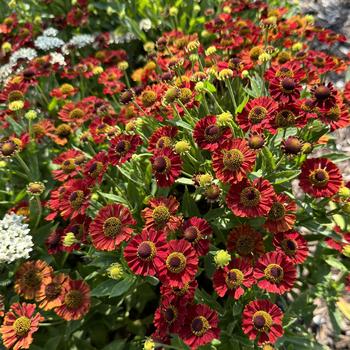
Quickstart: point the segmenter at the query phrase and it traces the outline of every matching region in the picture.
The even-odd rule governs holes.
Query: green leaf
[[[183,177],[181,177],[179,178],[174,182],[186,185],[194,185],[194,183],[192,179]]]
[[[198,208],[194,200],[188,191],[187,187],[182,200],[182,211],[185,217],[198,216],[200,215]]]
[[[301,172],[300,170],[287,170],[279,172],[275,173],[270,174],[272,175],[267,175],[266,178],[267,179],[275,184],[275,185],[280,184],[291,181],[291,180],[296,178],[297,177],[298,177]]]
[[[159,284],[159,279],[153,276],[146,276],[145,279],[145,281],[153,286],[155,286]]]
[[[98,192],[98,194],[107,199],[114,201],[114,202],[123,204],[127,206],[130,204],[122,197],[114,194],[108,193]]]
[[[110,298],[119,296],[123,294],[129,290],[133,285],[135,282],[135,278],[132,276],[128,276],[123,280],[117,283],[113,288],[110,294]]]
[[[236,110],[236,114],[239,113],[241,113],[247,103],[248,103],[249,99],[249,95],[245,95],[245,96],[242,102],[238,105]]]
[[[341,271],[345,272],[347,271],[347,267],[344,265],[342,263],[339,259],[334,257],[335,256],[331,256],[325,259],[325,261],[326,263],[332,267],[333,267]]]
[[[262,150],[264,167],[265,172],[268,172],[274,169],[276,164],[275,165],[275,160],[273,155],[271,151],[267,147],[263,147]]]
[[[335,153],[331,153],[322,155],[322,158],[326,158],[331,160],[335,163],[345,161],[350,159],[350,155],[344,153],[340,153],[334,152]]]
[[[6,121],[10,124],[14,131],[16,135],[18,135],[22,134],[23,131],[24,133],[24,128],[12,118],[8,116],[7,118],[6,116]]]
[[[204,84],[204,88],[212,93],[215,93],[217,91],[214,85],[208,81],[205,81]]]
[[[45,345],[45,347],[46,349],[55,350],[57,349],[62,339],[62,338],[61,334],[60,336],[56,336],[49,339]]]
[[[96,288],[94,288],[91,292],[91,296],[101,297],[104,296],[110,295],[111,292],[116,285],[117,282],[114,280],[110,279],[108,280],[101,282],[103,283],[98,284]]]
[[[57,104],[57,100],[54,96],[50,102],[48,106],[48,111],[50,112],[54,110],[56,108]]]

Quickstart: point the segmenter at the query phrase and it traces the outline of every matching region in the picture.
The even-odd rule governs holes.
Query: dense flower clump
[[[349,291],[350,245],[350,181],[341,171],[350,157],[338,150],[336,138],[332,132],[350,125],[350,82],[341,88],[330,81],[332,74],[345,74],[349,67],[350,55],[335,56],[329,48],[347,40],[343,35],[318,27],[311,16],[298,15],[294,8],[269,6],[265,1],[236,0],[197,2],[176,2],[176,6],[162,6],[136,0],[134,8],[125,2],[76,0],[68,9],[63,1],[38,1],[45,16],[27,16],[26,11],[35,13],[37,5],[19,6],[0,23],[0,204],[0,318],[0,335],[5,348],[26,349],[35,341],[35,349],[198,349],[292,349],[295,343],[307,349],[320,348],[313,333],[313,300],[323,299],[338,321],[344,308],[337,307]],[[313,48],[320,41],[328,50],[318,51]],[[12,10],[17,2],[12,0],[8,7]]]

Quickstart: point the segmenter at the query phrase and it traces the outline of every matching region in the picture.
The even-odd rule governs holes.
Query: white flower
[[[6,64],[1,66],[0,67],[0,82],[4,83],[13,72],[13,65],[11,64]]]
[[[52,65],[57,64],[61,66],[65,66],[66,64],[64,56],[60,53],[55,52],[51,52],[50,54],[51,60],[50,58],[50,62]]]
[[[79,34],[81,35],[76,35],[69,40],[68,45],[74,46],[78,48],[82,48],[89,45],[93,44],[94,40],[95,42],[95,37],[94,35],[86,34]]]
[[[15,65],[19,59],[25,59],[29,61],[37,57],[37,51],[31,48],[21,48],[13,53],[10,58],[9,61],[9,62],[11,65]]]
[[[64,41],[60,39],[55,37],[45,36],[38,36],[36,40],[34,42],[35,47],[44,51],[47,51],[59,48],[64,45]]]
[[[43,34],[43,36],[49,37],[47,36],[52,37],[53,37],[57,36],[58,32],[58,30],[54,28],[50,27],[51,28],[47,28],[42,34]]]
[[[0,220],[0,263],[10,263],[18,259],[23,258],[28,259],[33,246],[32,236],[30,235],[30,231],[28,227],[28,224],[24,224],[23,221],[24,217],[13,213],[9,214],[6,214],[2,220]]]
[[[140,30],[144,30],[145,32],[149,31],[152,27],[152,23],[150,19],[146,18],[147,19],[143,19],[139,22],[139,26]]]

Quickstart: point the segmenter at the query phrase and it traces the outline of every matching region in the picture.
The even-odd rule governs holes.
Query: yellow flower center
[[[225,168],[231,171],[237,171],[242,166],[244,159],[244,157],[241,151],[237,149],[232,149],[228,151],[223,151],[224,155],[223,156],[223,163]]]
[[[273,320],[270,314],[262,310],[258,310],[260,311],[255,312],[253,316],[253,324],[255,329],[262,332],[266,332],[269,331],[269,330],[273,324]]]
[[[166,206],[162,205],[158,205],[153,211],[153,213],[152,215],[156,225],[160,226],[165,224],[166,223],[167,223],[171,216],[169,210]]]
[[[174,252],[170,254],[169,255],[166,260],[166,264],[167,268],[170,272],[175,273],[177,274],[182,272],[185,269],[186,265],[186,258],[183,253],[178,252]]]
[[[267,109],[261,106],[256,106],[252,108],[248,115],[248,118],[252,124],[257,124],[259,123],[266,118],[268,112]]]
[[[104,222],[103,227],[103,231],[105,236],[108,237],[114,237],[119,234],[122,227],[122,224],[120,219],[116,217],[110,217]]]
[[[31,326],[31,321],[28,317],[22,316],[18,318],[14,321],[13,328],[15,331],[16,335],[21,337],[26,335],[29,331]]]
[[[229,289],[231,289],[239,287],[242,283],[244,279],[244,274],[238,269],[230,269],[232,270],[228,271],[225,279],[226,285],[227,285]]]
[[[283,269],[280,265],[276,264],[270,264],[265,268],[264,272],[266,279],[274,283],[278,283],[281,282],[284,276],[284,273]]]

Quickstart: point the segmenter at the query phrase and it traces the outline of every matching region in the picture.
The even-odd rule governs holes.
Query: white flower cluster
[[[37,51],[31,48],[21,48],[13,53],[10,58],[9,61],[10,64],[15,65],[19,59],[24,59],[29,61],[37,57]]]
[[[123,35],[116,33],[110,33],[111,35],[110,43],[119,44],[128,43],[136,39],[136,37],[133,33],[129,32]]]
[[[148,18],[144,19],[143,19],[139,22],[139,26],[140,30],[142,30],[146,32],[150,30],[152,27],[152,23],[150,19]]]
[[[42,35],[48,37],[53,37],[57,36],[58,32],[58,30],[54,28],[51,27],[47,28],[47,29],[43,31]]]
[[[24,224],[23,221],[24,217],[12,213],[10,214],[6,214],[2,220],[0,220],[0,263],[10,263],[18,259],[23,258],[28,259],[33,246],[32,236],[30,235],[30,231],[28,227],[28,224]]]
[[[50,54],[50,62],[52,65],[57,64],[61,66],[65,66],[66,64],[64,56],[61,53],[53,52],[51,53]]]
[[[80,34],[74,36],[69,40],[68,45],[73,46],[78,48],[82,48],[86,46],[91,45],[93,44],[95,40],[95,36],[94,35],[86,34]]]
[[[59,48],[63,46],[64,45],[64,41],[56,37],[47,36],[41,35],[43,36],[38,36],[36,40],[34,42],[35,47],[44,51],[47,51]]]

